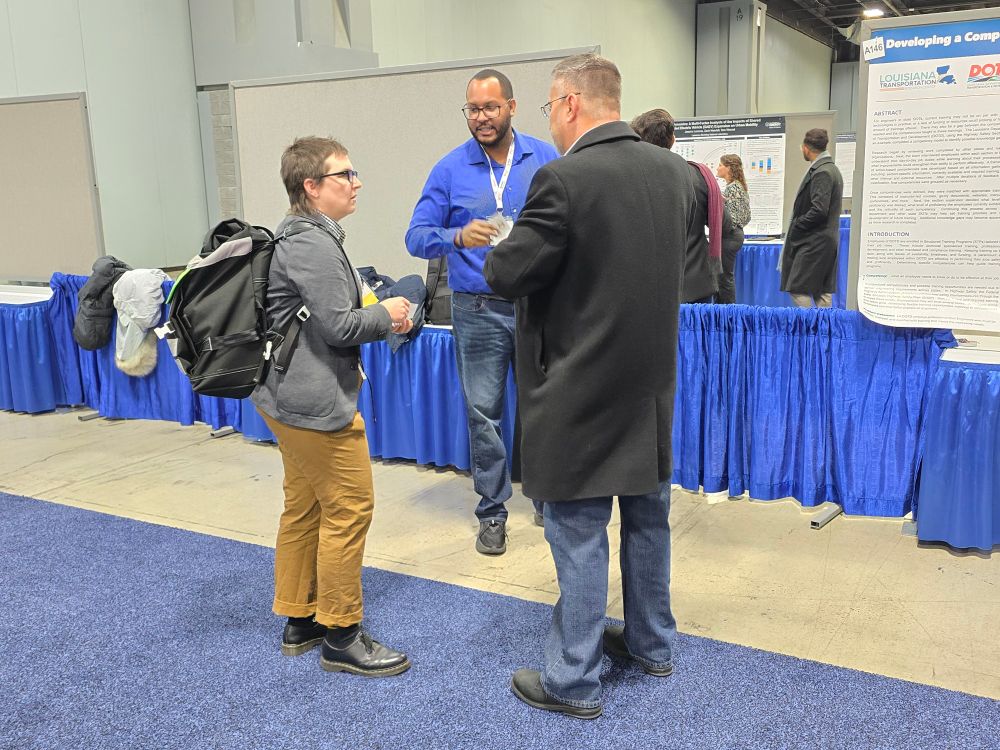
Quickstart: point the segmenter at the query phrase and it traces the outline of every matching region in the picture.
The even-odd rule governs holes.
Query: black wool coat
[[[690,303],[718,293],[718,273],[722,268],[714,268],[709,258],[709,240],[705,230],[709,223],[708,217],[709,189],[701,172],[695,166],[688,164],[692,177],[695,194],[695,207],[694,220],[688,228],[682,299],[683,303]],[[735,240],[738,227],[733,223],[728,209],[723,198],[723,213],[721,231],[723,248],[727,246]]]
[[[517,379],[522,430],[522,473],[524,494],[537,500],[552,501],[651,493],[671,476],[671,441],[679,311],[687,231],[694,214],[694,189],[688,164],[673,152],[640,141],[627,124],[616,120],[586,132],[565,157],[546,164],[533,178],[524,207],[509,236],[487,256],[483,274],[496,293],[516,300]]]
[[[831,158],[823,157],[815,162],[798,190],[794,203],[792,216],[782,252],[781,289],[786,292],[816,296],[837,291],[836,287],[839,238],[839,219],[842,207],[843,181],[841,174]]]

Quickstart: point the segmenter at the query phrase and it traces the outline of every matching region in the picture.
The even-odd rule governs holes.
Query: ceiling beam
[[[838,28],[836,24],[822,12],[823,6],[815,0],[793,0],[796,5],[807,12],[815,18],[824,24],[835,30]]]
[[[918,13],[930,13],[957,10],[980,9],[985,9],[993,7],[997,7],[1000,3],[994,2],[978,2],[972,0],[968,2],[941,2],[936,4],[918,5],[912,9]]]
[[[900,17],[906,15],[903,9],[897,4],[896,0],[881,0],[882,4],[884,4],[895,16]]]

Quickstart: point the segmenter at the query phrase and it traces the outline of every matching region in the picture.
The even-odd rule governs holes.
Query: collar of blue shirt
[[[486,155],[482,147],[477,140],[473,137],[466,143],[466,148],[469,164],[486,164]],[[531,145],[525,141],[517,131],[513,131],[515,147],[514,152],[514,165],[518,164],[527,156],[534,154]]]

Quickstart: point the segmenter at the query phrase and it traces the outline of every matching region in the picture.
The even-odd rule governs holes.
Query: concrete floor
[[[700,495],[675,489],[671,515],[673,530],[673,604],[680,631],[829,663],[1000,699],[1000,557],[923,546],[901,533],[902,521],[839,517],[820,530],[810,530],[810,513],[791,500],[764,503],[744,499],[713,502]],[[214,440],[204,425],[185,427],[157,421],[79,421],[75,412],[29,416],[0,412],[0,490],[12,493],[272,547],[282,502],[280,454],[274,445],[249,443],[238,434]],[[366,565],[552,604],[559,595],[554,569],[541,529],[531,524],[531,504],[517,492],[510,505],[508,554],[493,559],[474,552],[475,502],[468,474],[396,461],[373,463],[377,502],[366,554]],[[609,613],[621,617],[620,577],[613,560]],[[612,549],[616,547],[617,526],[612,527]]]

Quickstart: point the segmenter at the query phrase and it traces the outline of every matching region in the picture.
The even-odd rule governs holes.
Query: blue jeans
[[[602,641],[607,607],[609,552],[607,529],[612,510],[611,496],[544,504],[545,536],[550,545],[556,567],[560,592],[546,644],[542,684],[547,694],[567,704],[582,707],[597,707],[601,698]],[[620,558],[625,620],[625,640],[631,654],[640,662],[657,669],[670,665],[677,624],[670,609],[670,530],[669,525],[670,485],[667,481],[652,495],[620,496],[621,534]]]
[[[458,371],[466,402],[470,445],[471,467],[475,491],[482,497],[475,513],[480,520],[506,519],[508,514],[504,504],[512,495],[508,458],[500,430],[500,422],[504,409],[508,371],[514,360],[514,303],[487,298],[479,295],[454,292],[452,298],[452,315]]]

